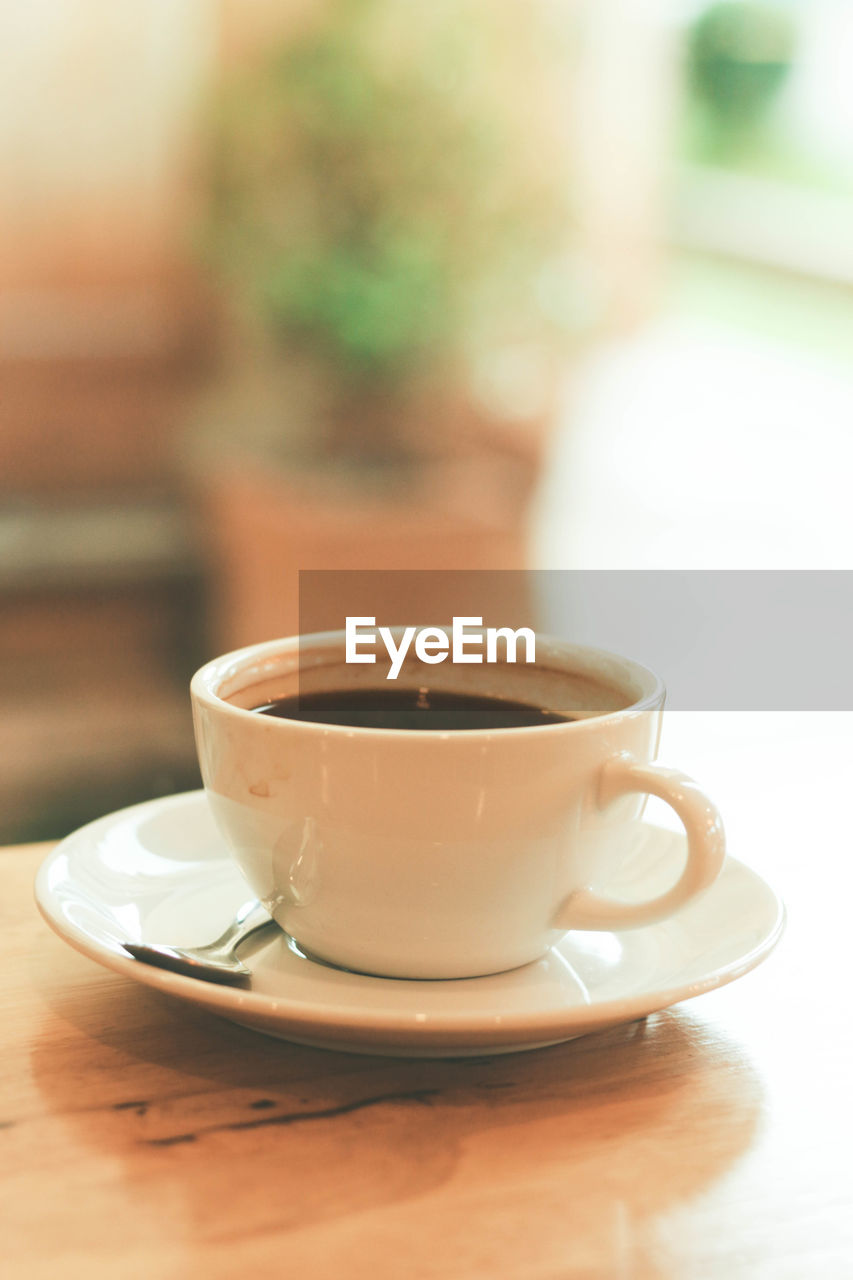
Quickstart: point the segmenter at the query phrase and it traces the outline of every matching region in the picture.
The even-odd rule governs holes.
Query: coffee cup
[[[259,713],[282,699],[324,697],[328,705],[371,689],[380,705],[389,688],[390,660],[349,663],[344,632],[293,637],[252,646],[210,661],[191,680],[193,715],[202,776],[213,815],[247,881],[281,927],[304,953],[340,967],[394,978],[451,979],[497,973],[537,960],[569,930],[615,930],[657,923],[710,886],[724,863],[724,828],[715,806],[688,776],[655,763],[665,693],[660,679],[638,663],[606,652],[537,637],[535,662],[425,662],[412,652],[394,678],[395,697],[434,689],[450,699],[509,700],[550,714],[548,721],[485,728],[399,729]],[[673,808],[686,829],[686,862],[674,882],[648,901],[628,901],[612,895],[638,842],[646,795],[658,796]]]

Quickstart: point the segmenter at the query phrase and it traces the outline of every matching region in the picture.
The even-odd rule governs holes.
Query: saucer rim
[[[77,844],[84,842],[93,828],[127,817],[134,811],[161,807],[167,802],[179,807],[205,800],[205,792],[199,789],[144,801],[104,815],[69,833],[41,862],[34,881],[34,896],[39,912],[53,932],[87,958],[142,985],[185,999],[238,1023],[267,1018],[281,1028],[309,1034],[316,1029],[325,1040],[356,1032],[362,1040],[404,1036],[428,1043],[464,1033],[467,1043],[487,1037],[491,1043],[533,1036],[544,1043],[552,1033],[565,1040],[577,1024],[583,1028],[580,1034],[640,1018],[729,984],[757,967],[777,946],[786,928],[787,914],[783,900],[761,875],[730,854],[723,868],[745,877],[775,908],[773,923],[758,943],[736,959],[711,970],[699,980],[662,989],[647,988],[631,997],[616,997],[596,1003],[506,1014],[458,1010],[423,1012],[375,1007],[354,1009],[348,1005],[295,1000],[286,993],[279,995],[225,986],[151,966],[97,941],[51,906],[54,892],[48,884],[53,866]],[[388,981],[421,986],[428,980],[363,977],[378,990]],[[478,978],[428,981],[431,987],[447,981],[473,983],[502,977],[499,973]],[[682,833],[651,823],[643,826],[683,841]],[[667,920],[645,927],[654,930],[667,926]],[[320,971],[323,964],[306,959]],[[612,937],[622,931],[602,931]]]

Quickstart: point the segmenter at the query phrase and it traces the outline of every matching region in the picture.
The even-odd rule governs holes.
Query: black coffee
[[[392,688],[318,692],[286,697],[252,708],[259,713],[284,718],[319,723],[366,728],[439,731],[475,730],[525,727],[566,722],[574,718],[521,702],[507,699],[423,689]]]

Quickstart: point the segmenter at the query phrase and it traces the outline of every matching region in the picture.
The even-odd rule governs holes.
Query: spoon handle
[[[211,957],[231,955],[241,943],[257,930],[271,923],[272,919],[266,908],[256,899],[250,899],[240,907],[231,923],[221,935],[211,943],[197,950],[202,951]]]

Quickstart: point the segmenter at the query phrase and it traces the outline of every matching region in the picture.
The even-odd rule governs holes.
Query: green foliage
[[[760,120],[778,93],[790,69],[795,46],[795,31],[789,14],[776,5],[735,0],[721,0],[702,13],[691,30],[688,43],[689,64],[693,87],[712,112],[722,130],[734,132],[752,127]]]
[[[210,259],[282,346],[300,345],[330,361],[339,377],[357,382],[400,379],[446,360],[477,328],[492,325],[499,310],[514,323],[552,324],[536,298],[542,270],[563,247],[569,222],[563,167],[535,161],[536,139],[519,132],[516,107],[490,78],[489,24],[476,26],[464,3],[421,6],[386,0],[338,0],[325,8],[323,19],[221,88],[211,126],[206,245]]]

